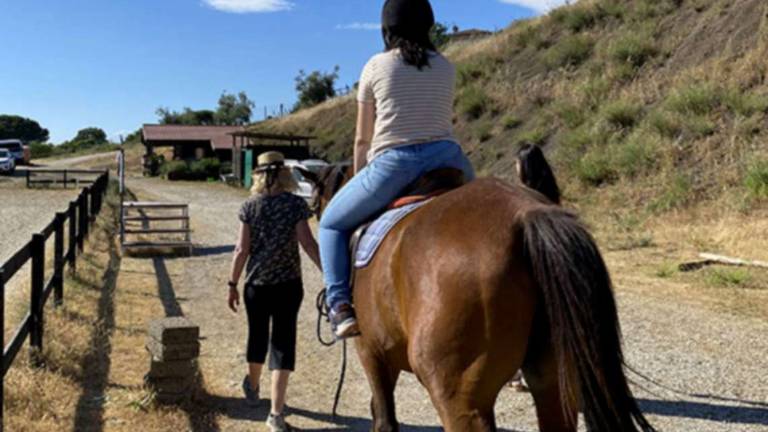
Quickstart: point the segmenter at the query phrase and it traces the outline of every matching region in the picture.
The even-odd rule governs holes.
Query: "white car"
[[[6,149],[0,148],[0,173],[5,174],[12,174],[15,172],[16,164],[14,155],[10,151]]]
[[[293,160],[286,160],[285,165],[290,168],[299,186],[299,187],[295,194],[307,200],[311,200],[313,195],[314,184],[310,181],[302,174],[302,170],[317,173],[324,167],[328,165],[328,163],[324,161],[315,159],[301,161]]]
[[[0,149],[4,149],[8,151],[12,156],[15,160],[15,164],[19,164],[28,163],[27,157],[24,144],[20,140],[12,139],[10,140],[0,140]]]

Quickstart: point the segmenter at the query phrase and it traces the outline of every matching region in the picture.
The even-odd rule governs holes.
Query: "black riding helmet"
[[[387,0],[383,8],[382,17],[382,27],[385,32],[389,32],[410,39],[417,39],[430,32],[435,23],[435,16],[429,0]]]

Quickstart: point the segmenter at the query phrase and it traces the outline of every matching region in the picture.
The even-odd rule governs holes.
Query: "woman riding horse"
[[[400,371],[412,372],[426,388],[447,432],[484,432],[496,430],[494,408],[500,390],[521,367],[534,398],[541,432],[576,432],[578,411],[582,410],[588,431],[611,432],[653,431],[637,405],[625,378],[619,322],[610,277],[594,240],[580,221],[572,214],[555,205],[538,192],[494,179],[481,179],[437,197],[404,218],[389,233],[368,265],[355,273],[354,293],[357,321],[350,307],[348,233],[393,200],[406,186],[427,171],[444,166],[462,168],[469,180],[474,175],[459,147],[449,138],[454,68],[433,50],[427,35],[434,20],[427,0],[388,0],[382,20],[388,51],[371,59],[361,78],[355,166],[360,171],[339,191],[348,178],[342,168],[321,189],[329,195],[336,193],[321,220],[321,252],[330,301],[340,337],[360,329],[355,345],[372,391],[373,431],[397,431],[394,391]],[[370,161],[365,170],[362,153],[372,138]]]
[[[383,9],[382,26],[386,51],[373,57],[364,68],[359,85],[357,130],[354,151],[354,176],[328,205],[320,222],[319,243],[331,322],[337,337],[342,338],[357,335],[358,329],[350,291],[350,266],[349,239],[355,228],[383,209],[401,194],[404,189],[424,174],[438,168],[457,168],[462,170],[467,181],[474,178],[473,168],[452,135],[452,112],[454,97],[455,68],[447,59],[438,53],[430,38],[430,30],[436,22],[428,0],[388,0]]]

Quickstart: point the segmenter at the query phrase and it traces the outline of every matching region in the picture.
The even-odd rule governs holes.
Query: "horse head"
[[[325,167],[317,173],[301,170],[302,175],[314,185],[310,204],[312,210],[319,218],[332,198],[352,176],[352,166],[350,162],[341,162],[329,165]]]

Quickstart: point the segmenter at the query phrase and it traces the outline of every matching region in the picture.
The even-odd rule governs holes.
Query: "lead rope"
[[[318,313],[317,328],[317,339],[323,346],[328,347],[334,346],[337,340],[333,339],[329,341],[324,340],[322,336],[321,327],[323,318],[325,318],[326,322],[330,322],[329,311],[326,301],[326,289],[324,289],[317,295],[316,305]],[[347,341],[342,339],[342,360],[339,379],[335,393],[332,414],[333,419],[337,417],[337,410],[341,395],[345,378],[347,365]]]

